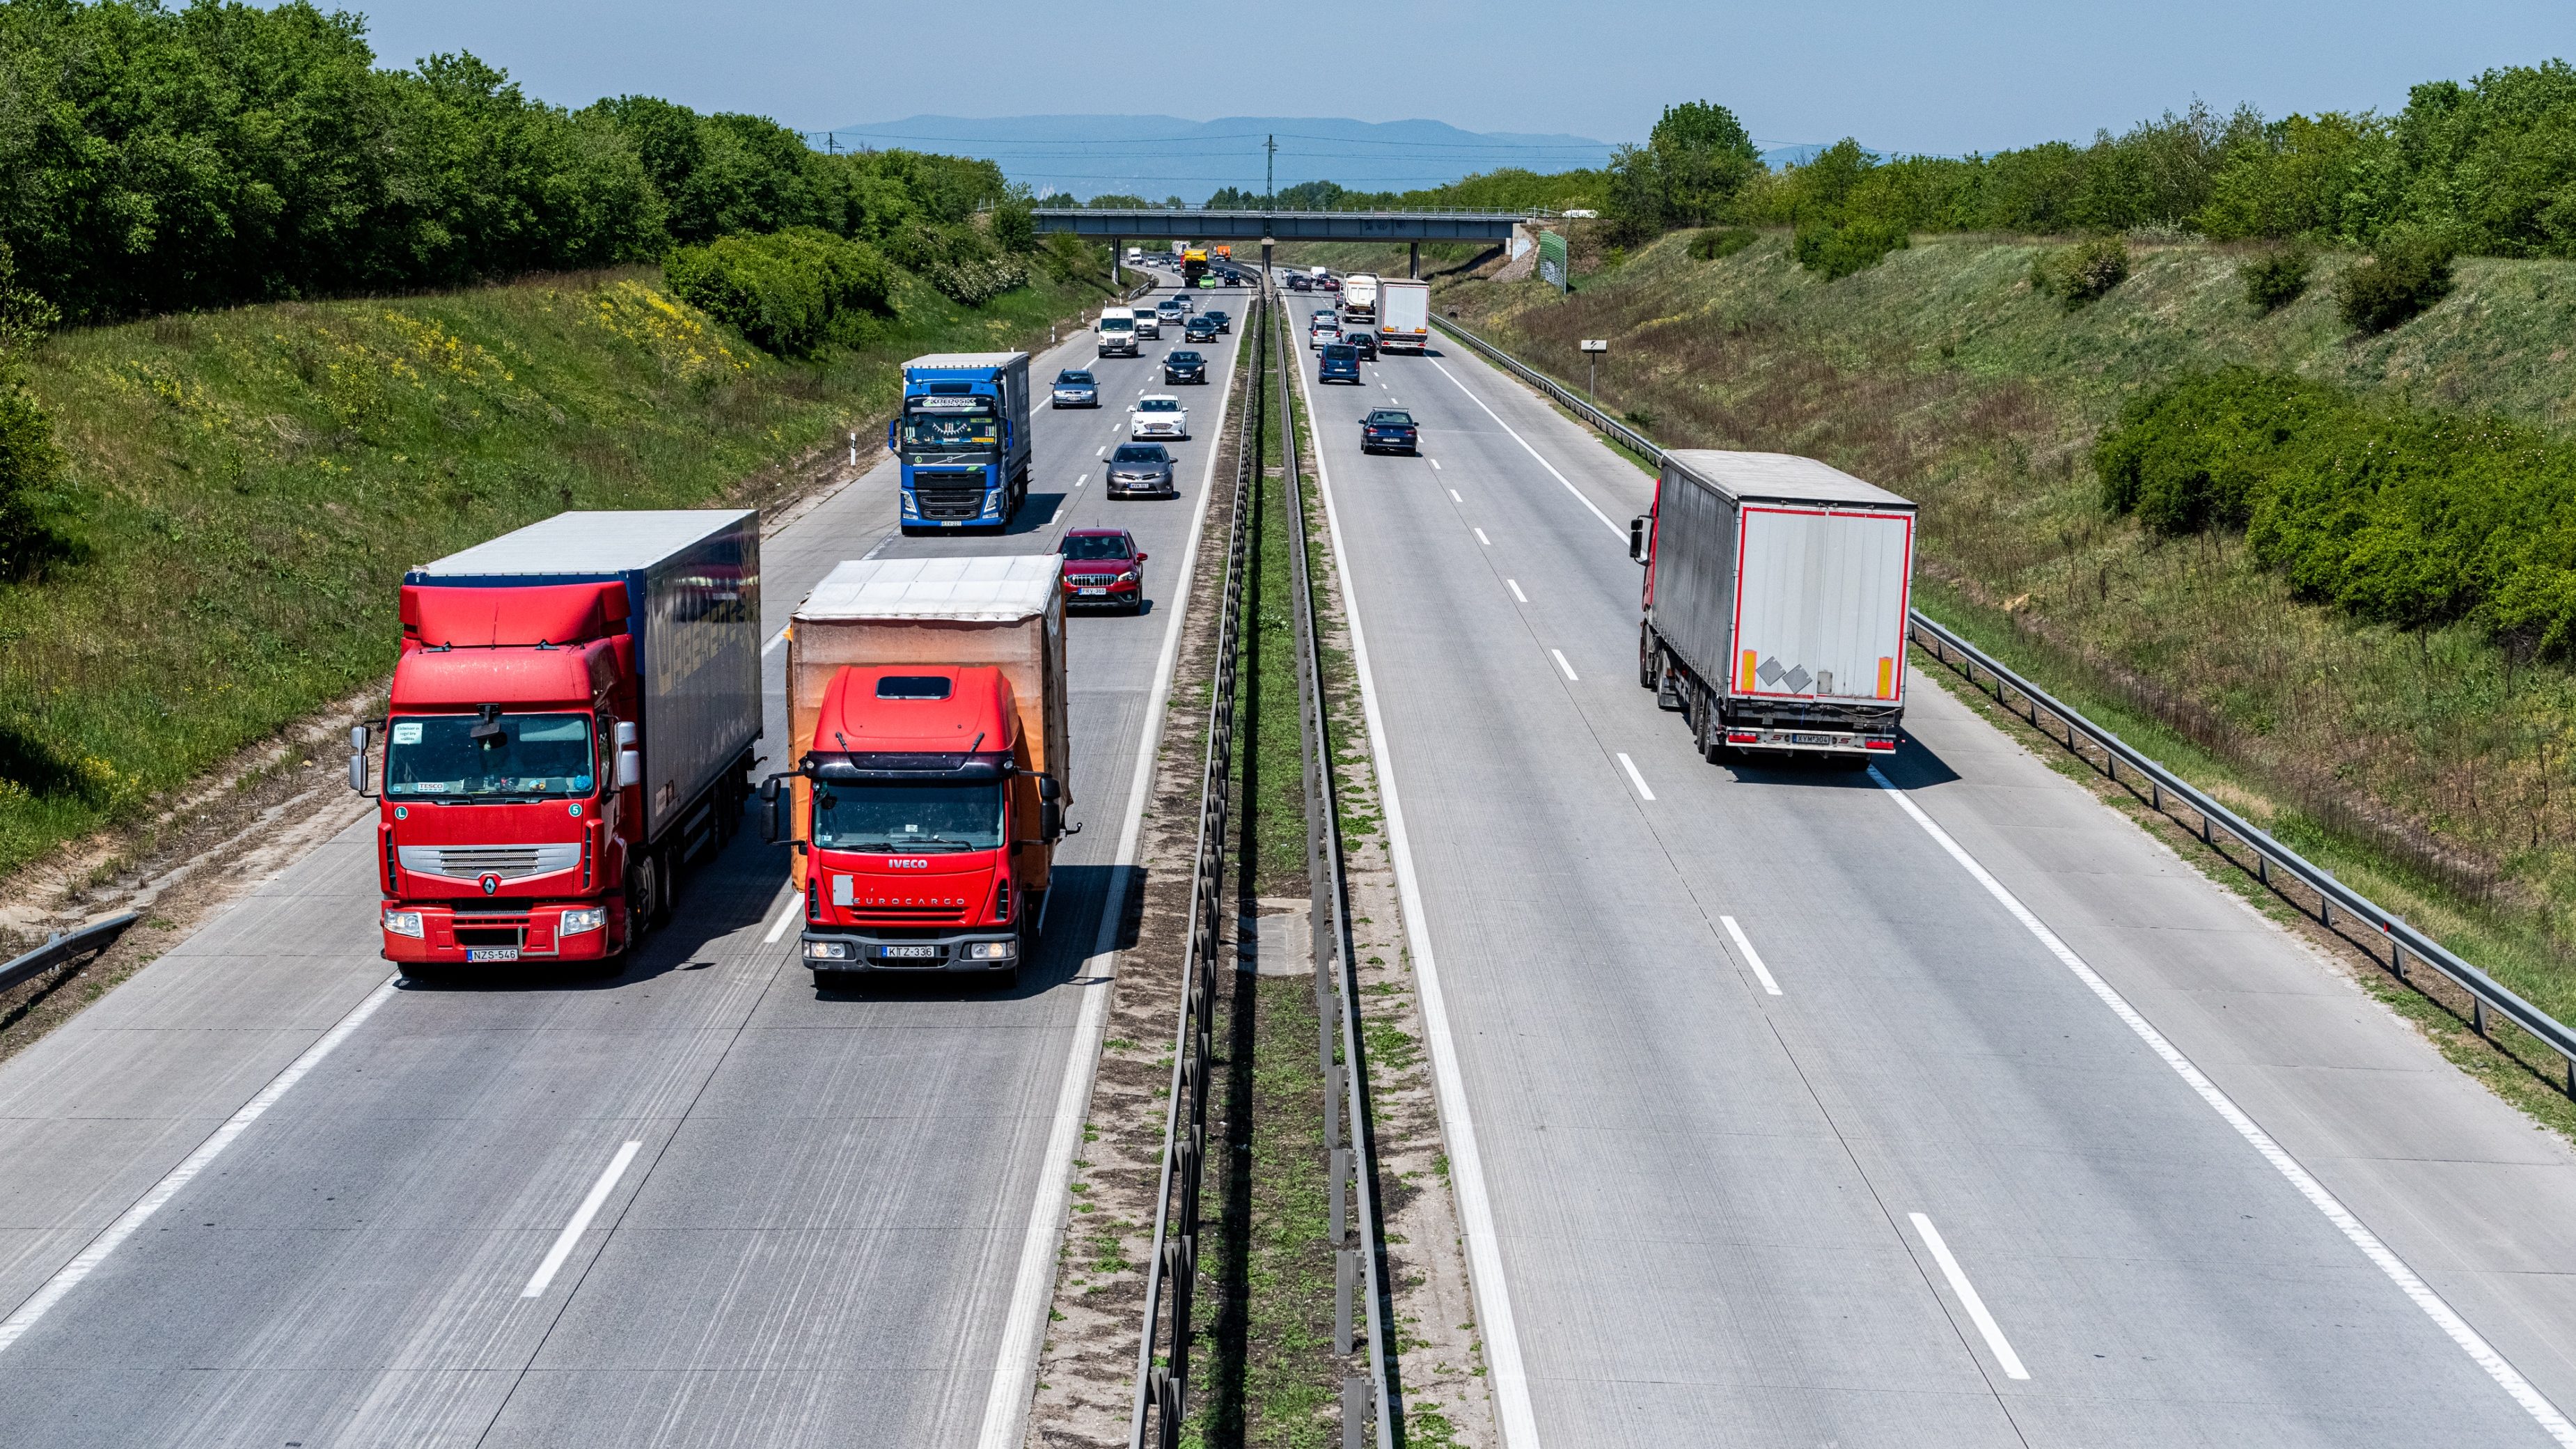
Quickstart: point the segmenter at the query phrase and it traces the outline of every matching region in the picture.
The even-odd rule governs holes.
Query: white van
[[[1132,246],[1125,249],[1125,261],[1127,265],[1134,266],[1142,265],[1144,258],[1142,248]]]
[[[1103,357],[1114,355],[1139,356],[1135,311],[1126,307],[1105,307],[1096,323],[1097,355]]]

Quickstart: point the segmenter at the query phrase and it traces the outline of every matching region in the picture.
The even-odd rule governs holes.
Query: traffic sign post
[[[1587,360],[1587,402],[1593,402],[1597,407],[1597,401],[1594,396],[1594,385],[1597,381],[1597,362],[1599,357],[1607,352],[1608,342],[1604,339],[1583,339],[1579,345]]]

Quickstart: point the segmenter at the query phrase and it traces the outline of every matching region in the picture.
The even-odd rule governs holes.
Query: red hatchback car
[[[1119,607],[1132,614],[1142,612],[1146,600],[1142,571],[1148,556],[1137,549],[1131,535],[1123,529],[1069,529],[1060,544],[1062,582],[1068,604]]]

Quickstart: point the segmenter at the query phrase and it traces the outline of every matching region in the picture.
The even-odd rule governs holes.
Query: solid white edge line
[[[1935,1227],[1924,1213],[1911,1212],[1909,1219],[2006,1374],[2010,1379],[2027,1380],[2030,1375]]]
[[[1719,919],[1723,927],[1768,994],[1777,996],[1784,994],[1764,962],[1735,918],[1730,915],[1721,915]]]
[[[1647,785],[1628,753],[1618,752],[1616,757],[1642,798],[1650,802],[1656,800],[1655,794]]]
[[[1482,529],[1480,527],[1472,529],[1480,543],[1486,546],[1491,546],[1490,540]]]
[[[1590,511],[1598,519],[1624,540],[1628,531],[1615,523],[1595,505],[1524,438],[1507,424],[1479,397],[1437,360],[1433,358],[1433,365],[1452,381],[1455,386],[1500,426]]]
[[[623,1143],[567,1221],[520,1295],[524,1299],[538,1298],[544,1294],[639,1151],[641,1141],[630,1140]]]
[[[790,925],[797,920],[803,908],[805,898],[802,892],[791,890],[780,915],[764,937],[763,945],[774,945],[779,942]]]
[[[1509,1449],[1537,1449],[1540,1444],[1489,1195],[1421,893],[1372,666],[1324,449],[1313,448],[1331,548],[1345,604],[1353,658],[1380,793],[1434,1076],[1438,1114],[1449,1149],[1450,1176],[1468,1249],[1471,1287],[1477,1307],[1502,1444]],[[1299,381],[1311,418],[1316,404],[1301,371]]]
[[[1560,649],[1550,648],[1549,652],[1568,682],[1576,682],[1580,679]]]
[[[1055,1277],[1058,1246],[1070,1208],[1070,1177],[1105,1030],[1109,993],[1100,982],[1088,986],[1058,1096],[977,1442],[979,1449],[1019,1449],[1034,1394]],[[1207,517],[1219,447],[1211,445],[1174,595],[1180,602],[1166,628],[1137,753],[1121,837],[1113,864],[1121,892],[1104,902],[1100,925],[1082,975],[1094,979],[1110,969],[1145,808],[1202,536]],[[1218,408],[1220,419],[1228,414],[1238,368],[1230,364]]]
[[[0,1352],[6,1351],[117,1248],[194,1179],[262,1115],[353,1034],[371,1015],[398,992],[399,973],[389,976],[374,989],[118,1217],[0,1323]]]
[[[2220,1116],[2539,1424],[2557,1443],[2576,1449],[2576,1427],[2362,1222],[2139,1013],[2133,1006],[1873,764],[1868,775],[1921,827]]]
[[[1506,583],[1518,603],[1527,604],[1529,600],[1515,579],[1506,578]]]

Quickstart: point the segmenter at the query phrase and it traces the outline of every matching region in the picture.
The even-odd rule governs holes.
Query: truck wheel
[[[1659,672],[1651,628],[1641,623],[1639,650],[1639,683],[1641,688],[1656,689],[1659,682]]]
[[[628,867],[627,894],[630,925],[629,946],[645,935],[666,925],[670,914],[670,890],[666,860],[659,852],[645,852]]]

